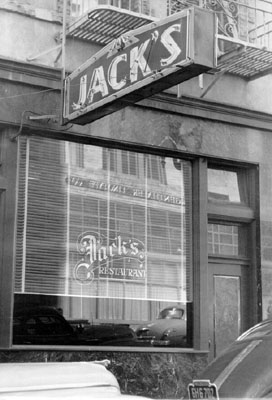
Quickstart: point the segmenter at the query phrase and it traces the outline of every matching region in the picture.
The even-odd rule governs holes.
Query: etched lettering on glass
[[[118,235],[112,239],[108,239],[103,235],[89,231],[82,234],[78,237],[77,246],[78,252],[82,257],[74,267],[74,278],[81,284],[91,283],[94,279],[99,278],[130,280],[141,280],[146,278],[144,243],[134,238],[126,238],[122,235]]]

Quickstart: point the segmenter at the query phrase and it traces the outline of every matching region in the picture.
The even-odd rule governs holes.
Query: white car
[[[187,325],[185,308],[178,306],[169,306],[160,312],[158,318],[150,323],[141,325],[137,327],[136,332],[139,341],[142,341],[143,343],[150,342],[150,344],[154,346],[158,346],[187,347]]]
[[[112,373],[105,368],[109,361],[105,360],[100,362],[77,362],[11,363],[0,363],[0,400],[8,399],[27,400],[32,399],[40,400],[48,399],[85,400],[108,399],[133,400],[148,399],[143,397],[121,394],[119,385],[116,379]]]

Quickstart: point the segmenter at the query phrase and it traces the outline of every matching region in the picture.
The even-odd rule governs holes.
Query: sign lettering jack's
[[[155,22],[130,32],[109,44],[66,78],[63,115],[63,123],[71,122],[83,125],[143,99],[179,83],[216,67],[215,41],[216,27],[216,16],[210,11],[198,8],[190,8],[179,13],[173,15],[159,22]]]
[[[96,278],[103,278],[129,280],[135,280],[137,281],[146,279],[145,260],[145,255],[144,244],[139,240],[132,238],[126,238],[120,234],[111,239],[95,232],[87,231],[78,237],[77,248],[81,258],[74,268],[74,278],[81,284],[86,284],[90,283]]]

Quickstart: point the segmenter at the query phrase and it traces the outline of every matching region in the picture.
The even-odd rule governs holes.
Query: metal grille
[[[265,74],[271,73],[272,69],[272,0],[168,0],[168,13],[173,14],[191,6],[198,6],[206,8],[215,12],[218,18],[218,70],[237,75],[247,79],[255,78]]]
[[[272,0],[187,0],[168,0],[168,13],[173,14],[191,6],[200,6],[214,11],[217,15],[219,23],[219,28],[218,33],[227,37],[232,37],[261,47],[272,48]]]
[[[76,38],[98,43],[102,45],[105,45],[109,43],[114,39],[116,39],[130,30],[132,30],[151,22],[152,20],[148,17],[141,16],[115,7],[108,6],[106,7],[98,7],[92,10],[87,14],[85,14],[71,25],[67,28],[67,36],[72,36]]]
[[[271,72],[272,66],[272,0],[170,0],[137,0],[139,10],[144,11],[147,15],[130,10],[133,4],[135,9],[136,2],[130,1],[125,2],[120,0],[103,0],[106,5],[99,5],[84,14],[69,26],[67,30],[67,35],[77,38],[105,45],[129,31],[140,27],[153,21],[157,17],[162,18],[181,11],[188,7],[197,6],[206,8],[215,12],[218,17],[218,64],[219,70],[232,73],[248,79],[254,78]],[[98,3],[100,0],[92,0]]]
[[[112,8],[125,12],[133,13],[135,19],[145,16],[150,19],[157,18],[163,18],[169,15],[174,14],[192,6],[204,7],[213,11],[217,14],[219,25],[218,33],[223,36],[235,38],[260,47],[272,48],[272,0],[172,0],[125,0],[72,0],[72,7],[76,7],[77,13],[71,13],[79,19],[88,12],[90,13],[101,6]],[[137,24],[127,25],[128,30],[134,29]],[[132,23],[132,19],[124,21]],[[103,20],[107,19],[103,16]]]
[[[241,47],[241,49],[232,52],[227,55],[220,58],[218,62],[218,68],[219,70],[237,75],[247,79],[255,78],[272,72],[272,52],[264,49],[260,49],[252,47]]]

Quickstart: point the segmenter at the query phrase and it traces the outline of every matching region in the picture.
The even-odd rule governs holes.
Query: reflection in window
[[[103,148],[103,169],[112,171],[112,172],[125,174],[131,177],[135,176],[135,177],[157,181],[163,184],[167,184],[166,177],[166,173],[165,166],[166,164],[165,157],[160,157],[153,155],[136,153],[129,151],[113,149],[109,149]]]
[[[208,168],[208,196],[209,200],[214,200],[226,202],[247,203],[247,196],[245,188],[245,176],[240,172],[225,170]]]
[[[129,152],[127,151],[123,151],[121,152],[122,158],[122,173],[130,175],[137,175],[138,169],[138,158],[136,153]]]
[[[73,327],[76,338],[71,337],[75,344],[88,345],[139,345],[139,338],[136,334],[137,325],[155,320],[160,311],[166,307],[189,303],[192,297],[191,244],[191,162],[171,158],[116,149],[109,149],[88,145],[76,146],[72,143],[32,137],[20,139],[20,151],[16,261],[15,312],[20,305],[34,308],[32,318],[36,318],[35,307],[45,306],[43,322],[51,316],[52,310],[59,315]],[[185,345],[191,341],[184,340],[184,333],[190,316],[183,320],[183,339],[177,343]],[[155,344],[151,340],[140,343],[146,346]]]
[[[144,160],[144,172],[148,179],[153,179],[151,180],[159,181],[162,183],[166,184],[165,165],[165,161],[163,157],[159,157],[151,155],[145,155]]]

